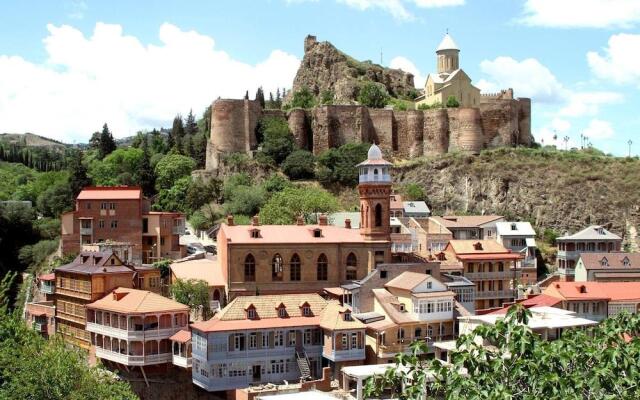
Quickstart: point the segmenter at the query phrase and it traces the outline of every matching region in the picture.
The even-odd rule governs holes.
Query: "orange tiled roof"
[[[107,187],[102,187],[88,187],[83,189],[77,196],[77,200],[133,200],[142,198],[142,190],[138,187],[123,186]]]
[[[446,227],[451,228],[479,227],[480,226],[493,221],[496,221],[503,218],[502,216],[494,215],[470,215],[468,216],[438,216],[432,217],[435,219]]]
[[[430,275],[415,272],[405,271],[385,284],[384,286],[399,289],[408,290],[412,290],[430,277]]]
[[[249,225],[236,225],[230,226],[222,223],[221,227],[228,241],[233,244],[246,244],[303,243],[361,243],[365,242],[358,229],[350,229],[328,225],[259,225],[255,226]],[[251,233],[254,229],[259,230],[259,238],[252,238]],[[321,237],[314,237],[314,229],[321,229]]]
[[[598,300],[621,301],[636,301],[640,302],[640,282],[556,282],[549,285],[543,293],[547,295],[560,298],[566,300]]]
[[[179,262],[175,262],[170,265],[170,269],[176,278],[185,280],[192,279],[198,279],[205,280],[209,286],[226,286],[226,281],[219,263],[216,257],[209,257],[200,259],[190,260]]]
[[[189,311],[189,307],[170,299],[154,293],[147,291],[128,288],[116,288],[113,292],[98,300],[87,305],[88,308],[124,313],[134,314],[147,312],[151,313],[169,311]]]
[[[49,274],[44,274],[39,276],[38,279],[42,281],[54,281],[55,279],[55,273],[47,273]]]
[[[507,253],[510,253],[510,251],[494,240],[475,240],[450,240],[449,245],[450,247],[456,255],[467,254]],[[479,248],[475,248],[477,244],[480,244]]]
[[[176,342],[182,343],[186,343],[190,341],[191,339],[191,332],[188,330],[181,330],[179,331],[169,338],[169,340]]]
[[[335,301],[331,301],[323,311],[321,315],[320,326],[325,329],[331,330],[358,329],[362,329],[366,326],[354,317],[352,316],[350,320],[345,320],[344,316],[345,312],[352,312]]]
[[[215,317],[203,322],[198,322],[191,325],[193,329],[205,332],[243,330],[267,329],[276,328],[298,327],[309,326],[318,326],[320,323],[320,316],[315,316],[311,317],[300,317],[278,318],[271,318],[251,320],[247,319],[243,320],[221,320]]]

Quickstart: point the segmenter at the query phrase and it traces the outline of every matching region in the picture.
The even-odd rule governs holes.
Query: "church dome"
[[[460,50],[459,48],[450,35],[447,33],[439,45],[436,51],[436,52],[440,51],[449,50]]]
[[[372,144],[368,151],[367,159],[370,160],[382,160],[382,153],[380,149],[376,144]]]

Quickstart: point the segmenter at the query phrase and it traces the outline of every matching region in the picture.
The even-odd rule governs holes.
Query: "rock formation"
[[[317,96],[328,90],[334,94],[334,103],[345,104],[353,104],[358,94],[360,81],[367,80],[384,84],[391,97],[400,97],[416,91],[412,74],[396,69],[386,68],[368,61],[361,62],[354,59],[339,50],[328,41],[318,42],[315,36],[308,35],[304,43],[304,55],[301,65],[296,74],[290,94],[305,87]]]

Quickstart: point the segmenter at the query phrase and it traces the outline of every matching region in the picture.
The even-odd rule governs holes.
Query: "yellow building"
[[[459,67],[459,56],[460,50],[449,34],[446,34],[436,51],[437,59],[437,72],[429,74],[426,81],[424,91],[424,95],[417,98],[417,105],[426,104],[428,105],[441,104],[445,105],[450,95],[454,96],[459,103],[459,107],[479,107],[480,103],[480,90],[471,84],[471,78]]]

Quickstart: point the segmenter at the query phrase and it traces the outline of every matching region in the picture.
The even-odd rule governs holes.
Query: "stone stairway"
[[[301,376],[301,380],[304,381],[308,380],[312,378],[311,374],[310,365],[308,358],[304,349],[296,349],[296,357],[298,366],[300,370]]]

